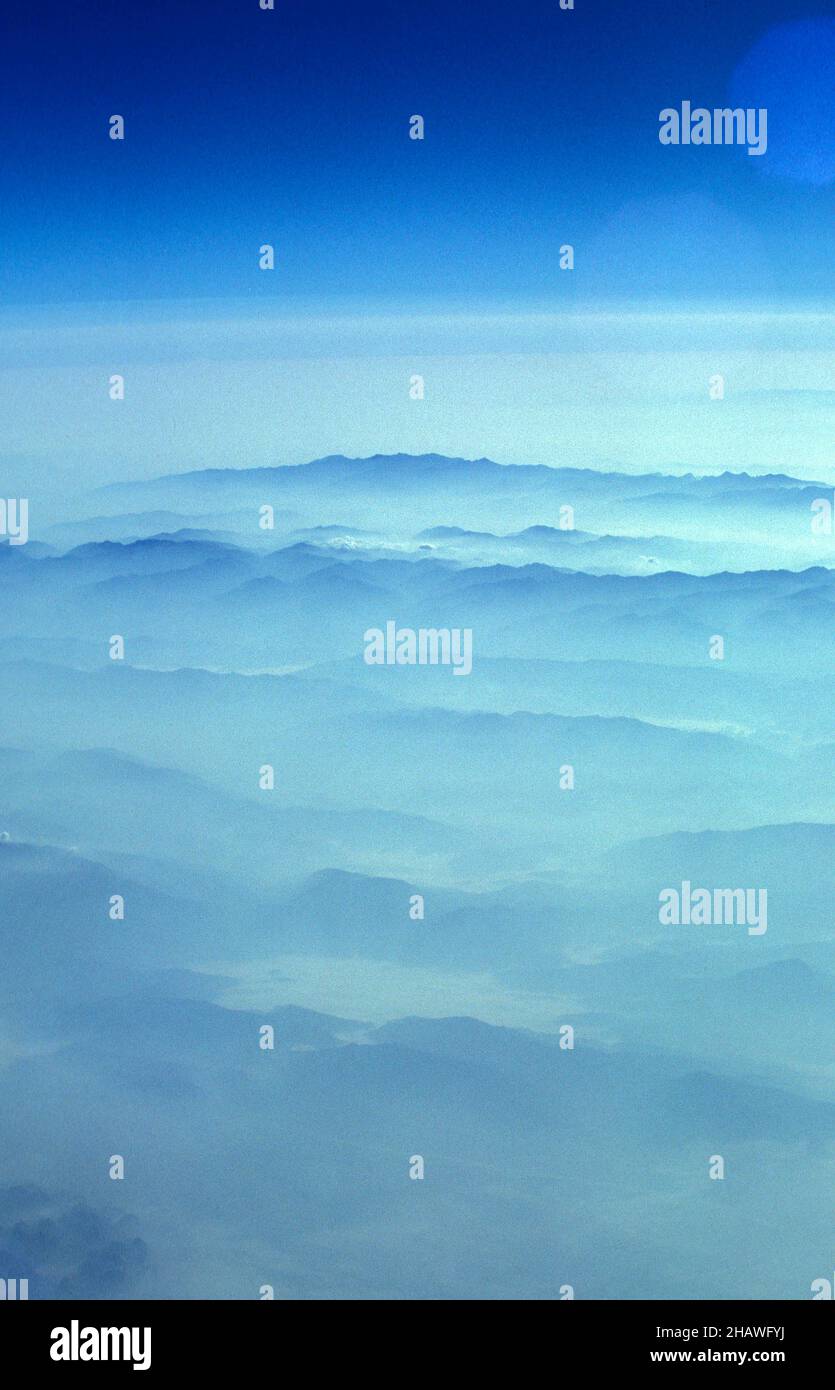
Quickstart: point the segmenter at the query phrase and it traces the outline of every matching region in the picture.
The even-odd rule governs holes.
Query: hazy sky
[[[81,494],[88,485],[208,467],[256,467],[300,463],[328,454],[441,453],[516,462],[635,471],[772,471],[835,482],[835,392],[832,371],[835,319],[820,312],[677,311],[435,314],[314,310],[298,315],[241,301],[170,302],[66,309],[0,315],[0,428],[4,442],[7,495],[27,495],[44,521],[101,507]],[[125,400],[112,402],[107,387],[112,373],[124,374]],[[711,400],[708,383],[718,372],[725,378],[725,399]],[[415,372],[424,377],[424,399],[411,399],[410,383]]]
[[[581,0],[568,12],[554,0],[466,5],[281,0],[266,13],[254,1],[157,6],[93,3],[77,7],[48,2],[14,18],[5,37],[8,79],[0,94],[0,176],[15,195],[4,209],[0,291],[0,405],[6,493],[71,496],[89,483],[195,468],[298,463],[326,453],[436,452],[528,462],[674,471],[774,470],[833,477],[833,267],[835,263],[835,18],[811,18],[796,0],[738,0],[731,6]],[[734,146],[661,146],[658,112],[684,102],[768,107],[768,152],[757,158]],[[110,374],[125,374],[125,401],[109,401]],[[726,377],[725,401],[708,401],[708,378]],[[276,246],[276,270],[258,269],[262,243]],[[125,117],[126,140],[109,139],[110,115]],[[575,246],[575,270],[559,269],[559,247]],[[424,141],[407,137],[412,114],[426,120]],[[425,399],[409,398],[412,374],[425,376]]]

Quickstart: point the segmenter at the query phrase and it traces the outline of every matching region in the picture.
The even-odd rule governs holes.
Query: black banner
[[[396,1335],[408,1349],[408,1377],[469,1367],[468,1375],[486,1353],[510,1352],[514,1358],[543,1351],[555,1367],[569,1361],[590,1373],[619,1370],[649,1374],[680,1364],[697,1375],[716,1366],[776,1367],[792,1375],[829,1367],[833,1332],[832,1307],[810,1302],[611,1302],[503,1303],[501,1311],[493,1304],[334,1303],[180,1302],[8,1302],[0,1312],[4,1368],[17,1363],[25,1372],[96,1375],[104,1369],[167,1375],[179,1370],[217,1375],[275,1371],[291,1351],[311,1369],[327,1368],[332,1357],[346,1373],[361,1341],[363,1364],[370,1372],[387,1364],[389,1335]]]

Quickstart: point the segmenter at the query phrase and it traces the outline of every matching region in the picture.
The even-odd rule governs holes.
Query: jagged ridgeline
[[[0,918],[4,922],[0,1102],[11,1121],[1,1139],[0,1238],[33,1296],[85,1294],[252,1297],[265,1282],[280,1296],[554,1297],[555,1285],[596,1297],[804,1296],[827,1263],[818,1215],[829,1199],[835,1116],[826,1057],[833,1043],[832,613],[831,488],[785,475],[640,475],[403,455],[323,459],[296,468],[212,470],[106,487],[79,497],[73,513],[0,548],[6,611],[0,678],[9,734],[0,750]],[[55,1155],[60,1133],[61,1194],[42,1169]],[[124,1187],[101,1167],[111,1151],[124,1162]],[[416,1260],[413,1197],[421,1198],[421,1255]],[[54,1234],[54,1259],[36,1239],[44,1219]]]

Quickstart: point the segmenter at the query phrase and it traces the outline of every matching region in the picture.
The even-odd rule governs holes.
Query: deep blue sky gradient
[[[831,65],[817,73],[777,35],[767,60],[733,78],[747,53],[774,26],[818,15],[822,38],[835,31],[835,19],[799,0],[701,0],[697,3],[577,0],[574,12],[561,11],[556,0],[394,3],[390,0],[276,0],[276,11],[263,13],[255,0],[147,3],[39,4],[7,24],[0,105],[0,177],[4,191],[0,293],[5,303],[264,295],[318,300],[551,302],[674,299],[810,302],[831,298],[835,257],[835,184],[786,177],[786,164],[821,159],[835,144]],[[733,94],[752,104],[769,101],[771,158],[754,159],[738,148],[664,148],[657,141],[659,109],[683,101],[724,106]],[[272,275],[257,270],[257,248],[264,240],[276,244],[279,269]],[[558,272],[558,247],[567,240],[577,249],[574,275]],[[125,115],[128,136],[123,144],[108,139],[108,116]],[[423,144],[408,140],[408,117],[418,111],[427,121]],[[796,113],[810,89],[820,102],[805,126]]]

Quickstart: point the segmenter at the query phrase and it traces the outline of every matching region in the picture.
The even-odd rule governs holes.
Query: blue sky
[[[0,179],[11,194],[4,207],[0,269],[0,417],[8,491],[65,506],[83,484],[207,467],[300,463],[327,453],[428,452],[631,471],[785,471],[828,480],[833,476],[832,280],[835,263],[835,21],[793,0],[678,5],[581,0],[564,12],[555,0],[457,5],[279,0],[271,13],[254,1],[71,7],[48,2],[9,24],[1,105]],[[661,146],[658,112],[683,102],[768,108],[768,152],[755,158],[739,147]],[[708,380],[718,372],[727,380],[721,406],[708,399]],[[110,374],[125,373],[125,401],[108,399]],[[257,268],[262,242],[276,246],[276,270]],[[409,116],[424,115],[426,139],[408,139]],[[125,117],[125,142],[108,138],[110,115]],[[563,243],[575,246],[575,271],[558,268]],[[409,397],[412,374],[425,376],[425,399]]]
[[[5,37],[7,78],[0,96],[0,176],[14,196],[5,209],[0,289],[5,303],[256,296],[292,301],[568,303],[652,299],[808,303],[831,297],[835,244],[833,190],[835,20],[796,0],[738,0],[731,6],[578,0],[572,13],[550,0],[458,6],[439,0],[409,5],[277,0],[275,12],[261,12],[256,0],[218,3],[59,5],[50,1],[12,19]],[[658,141],[658,112],[685,99],[711,107],[732,101],[769,108],[769,152],[760,160],[737,148],[663,148]],[[272,275],[257,270],[257,247],[265,240],[275,243],[279,266]],[[574,243],[578,264],[573,276],[558,269],[558,247]],[[417,111],[426,118],[426,140],[409,141],[407,118]],[[125,143],[108,139],[108,116],[125,115]]]

